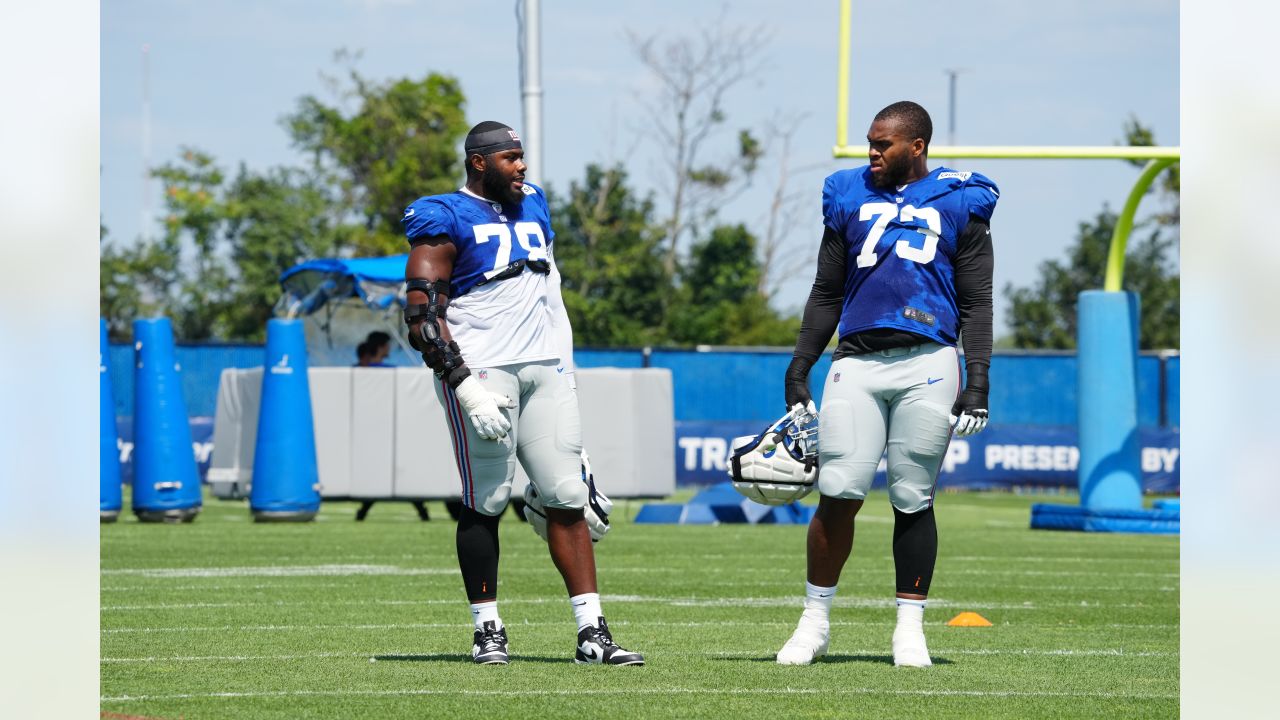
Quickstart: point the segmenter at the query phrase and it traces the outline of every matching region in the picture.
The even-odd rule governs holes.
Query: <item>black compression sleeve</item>
[[[959,240],[954,265],[957,300],[968,379],[966,386],[987,390],[993,335],[993,278],[994,256],[989,223],[972,216]]]
[[[815,280],[805,307],[793,357],[812,366],[823,353],[838,325],[843,302],[845,274],[845,245],[842,237],[832,229],[825,228],[820,247]]]
[[[496,599],[500,548],[498,528],[499,516],[487,516],[463,505],[456,528],[456,545],[459,563],[468,600],[473,603]]]

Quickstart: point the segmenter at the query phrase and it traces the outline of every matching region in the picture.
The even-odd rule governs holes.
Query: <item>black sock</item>
[[[488,516],[464,506],[459,516],[456,535],[456,543],[459,563],[467,596],[471,603],[496,599],[499,553],[498,516]]]
[[[894,509],[895,521],[893,540],[893,552],[896,570],[897,593],[927,595],[936,561],[938,544],[936,524],[933,507],[909,515]]]

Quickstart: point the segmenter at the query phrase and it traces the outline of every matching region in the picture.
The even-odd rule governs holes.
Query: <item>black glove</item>
[[[814,362],[794,356],[786,371],[784,395],[787,411],[793,409],[797,403],[807,407],[812,401],[812,397],[809,389],[808,374]]]
[[[965,388],[953,406],[950,419],[954,434],[958,437],[964,437],[978,433],[985,428],[989,420],[988,405],[988,381],[985,367],[968,368],[968,378]]]

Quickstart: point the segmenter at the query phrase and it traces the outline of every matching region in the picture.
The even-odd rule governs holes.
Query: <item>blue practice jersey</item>
[[[549,248],[554,239],[547,202],[543,190],[525,182],[523,202],[518,206],[504,206],[461,191],[419,198],[406,209],[402,220],[408,240],[439,235],[447,236],[453,241],[457,252],[451,278],[451,299],[458,298],[522,261],[547,261]]]
[[[972,216],[989,223],[998,198],[998,189],[992,181],[977,173],[952,171],[942,166],[901,189],[874,187],[867,166],[836,172],[826,179],[823,190],[824,224],[844,238],[846,266],[843,306],[839,326],[839,337],[877,328],[905,330],[954,347],[958,334],[958,314],[953,265],[958,240]]]

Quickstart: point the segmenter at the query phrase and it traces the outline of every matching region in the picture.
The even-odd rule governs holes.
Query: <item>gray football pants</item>
[[[843,358],[834,362],[827,376],[819,419],[819,492],[826,497],[863,500],[871,487],[880,459],[887,453],[888,488],[893,507],[910,514],[932,506],[937,476],[950,440],[950,411],[959,393],[959,362],[955,348],[932,343],[900,348]]]
[[[498,515],[505,509],[510,497],[517,459],[521,463],[545,506],[565,509],[582,508],[588,500],[588,489],[581,477],[581,428],[576,396],[554,361],[546,361],[472,370],[472,374],[486,390],[510,396],[518,405],[512,409],[501,409],[513,426],[507,436],[498,440],[487,440],[480,437],[451,389],[442,380],[436,383],[436,394],[445,409],[462,486],[462,504],[486,515]]]

